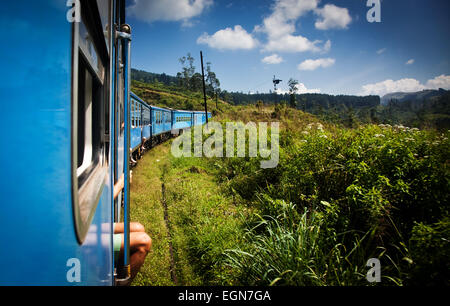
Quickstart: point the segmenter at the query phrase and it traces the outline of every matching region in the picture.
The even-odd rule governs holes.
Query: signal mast
[[[281,80],[276,78],[276,76],[274,76],[273,82],[274,86],[275,100],[276,105],[278,103],[277,98],[277,85],[278,85],[283,81]]]

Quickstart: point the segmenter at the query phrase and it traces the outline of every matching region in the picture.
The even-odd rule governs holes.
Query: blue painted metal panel
[[[173,124],[172,129],[176,130],[179,129],[183,129],[190,128],[192,124],[192,120],[190,121],[176,121],[180,118],[191,117],[192,119],[192,112],[182,111],[174,111],[173,114],[174,118],[173,119]]]
[[[163,127],[164,133],[170,132],[171,130],[172,125],[171,124],[171,111],[165,111],[164,114],[164,122]]]
[[[3,72],[0,77],[0,128],[3,132],[14,129],[14,133],[1,132],[0,141],[3,145],[0,151],[0,167],[2,174],[0,189],[2,196],[0,215],[1,248],[0,253],[0,285],[68,285],[66,274],[69,268],[65,265],[70,258],[79,258],[81,266],[81,285],[112,285],[111,204],[111,188],[109,179],[104,189],[85,243],[79,246],[76,237],[72,209],[71,176],[71,25],[66,19],[66,1],[39,1],[17,0],[2,6],[0,13],[0,25],[8,31],[8,44],[0,49]]]
[[[132,149],[136,149],[141,143],[141,128],[137,127],[139,128],[132,128],[131,131],[131,141],[130,148]]]
[[[152,106],[152,135],[155,136],[171,131],[171,123],[169,122],[165,123],[165,116],[170,116],[171,111],[163,108],[155,107]]]
[[[143,129],[142,133],[142,137],[146,138],[146,140],[149,140],[151,136],[151,128],[148,124],[148,126],[145,126]]]

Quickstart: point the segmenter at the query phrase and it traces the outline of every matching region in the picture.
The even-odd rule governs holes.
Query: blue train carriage
[[[143,154],[146,148],[149,148],[145,145],[151,140],[151,125],[152,127],[151,118],[151,107],[145,102],[132,92],[131,93],[131,112],[132,116],[131,121],[131,144],[130,149],[132,154],[139,157]]]
[[[137,99],[133,97],[133,94],[131,97],[131,147],[130,147],[132,152],[133,152],[139,149],[141,145],[142,139],[142,115],[143,103]]]
[[[166,138],[170,136],[170,134],[172,127],[172,111],[168,109],[152,106],[151,107],[152,129],[151,137],[159,141],[161,141]]]
[[[129,92],[131,28],[125,24],[125,0],[88,0],[74,1],[75,7],[68,7],[66,0],[39,1],[17,0],[1,6],[0,21],[8,30],[8,46],[0,49],[4,72],[0,77],[1,84],[0,97],[2,104],[0,123],[2,131],[0,157],[2,206],[0,204],[0,272],[0,285],[113,285],[129,278],[129,150],[123,150],[129,147]],[[125,222],[125,256],[119,261],[114,259],[113,244],[113,224],[119,221]],[[123,191],[113,188],[121,178],[125,181]],[[11,163],[12,156],[21,157]],[[19,126],[16,118],[21,118]]]
[[[206,124],[206,113],[201,111],[194,111],[193,113],[194,121],[194,125],[201,125]],[[208,113],[208,121],[211,117],[212,119],[212,115],[209,111]]]
[[[173,116],[172,121],[172,133],[177,135],[179,131],[185,130],[191,128],[193,125],[193,120],[194,120],[193,116],[193,112],[191,111],[173,110],[175,111],[172,111]]]

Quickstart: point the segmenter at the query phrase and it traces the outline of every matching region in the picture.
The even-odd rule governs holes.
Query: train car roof
[[[173,110],[174,112],[183,113],[193,113],[193,111],[183,110]]]
[[[143,104],[145,104],[145,106],[151,107],[151,105],[150,105],[146,102],[144,101],[135,94],[132,92],[130,92],[130,96],[134,99]]]
[[[130,92],[131,97],[149,107],[153,109],[155,109],[163,111],[172,111],[180,113],[197,113],[195,114],[206,113],[203,111],[195,111],[181,110],[177,110],[169,108],[165,108],[153,106],[144,101],[135,94],[136,93]],[[211,114],[211,112],[208,112],[208,114]]]
[[[158,107],[154,106],[151,106],[152,109],[155,109],[163,111],[169,111],[169,112],[172,110],[165,108]]]
[[[193,111],[194,113],[201,114],[199,113],[203,114],[206,112],[204,111]],[[211,114],[211,112],[208,112],[208,114]]]

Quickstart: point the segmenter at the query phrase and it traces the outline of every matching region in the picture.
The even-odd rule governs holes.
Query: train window
[[[140,103],[139,106],[139,110],[138,115],[139,127],[142,127],[141,116],[142,111],[142,107]]]
[[[138,104],[135,100],[134,109],[134,114],[133,112],[134,120],[134,126],[135,128],[138,127]]]
[[[133,123],[132,124],[135,129],[137,126],[137,105],[136,100],[133,104],[132,115],[133,119]]]
[[[98,9],[97,3],[92,1],[83,1],[81,7],[81,22],[73,24],[73,33],[72,48],[73,52],[72,83],[73,88],[72,93],[72,172],[73,204],[75,222],[78,241],[83,243],[105,184],[105,178],[107,174],[108,152],[107,137],[109,122],[105,114],[109,114],[108,77],[109,62],[107,45],[104,31],[94,19],[95,14],[89,13]]]
[[[134,111],[134,100],[131,100],[131,111],[130,109],[131,115],[131,127],[134,128],[134,120],[135,116]]]

